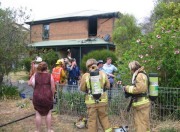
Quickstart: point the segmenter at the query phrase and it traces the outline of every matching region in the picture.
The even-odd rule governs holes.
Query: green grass
[[[174,128],[164,128],[159,131],[161,132],[176,132],[178,131]]]

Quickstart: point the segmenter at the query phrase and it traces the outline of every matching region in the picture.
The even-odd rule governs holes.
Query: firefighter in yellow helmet
[[[129,107],[130,108],[132,104],[133,110],[134,113],[133,113],[135,125],[135,128],[136,132],[150,132],[150,121],[149,117],[150,113],[150,101],[147,94],[148,90],[148,79],[145,73],[144,69],[145,68],[138,63],[140,62],[134,61],[133,61],[129,63],[129,69],[130,69],[133,76],[132,79],[132,84],[130,87],[129,85],[124,87],[124,90],[126,94],[126,97],[131,96],[131,99]]]
[[[102,126],[105,132],[112,132],[112,130],[111,126],[109,122],[107,109],[108,105],[108,99],[107,94],[105,91],[105,90],[110,88],[110,83],[109,83],[107,75],[102,71],[99,71],[97,65],[97,61],[94,59],[88,59],[86,63],[86,67],[88,71],[88,72],[83,75],[81,81],[80,86],[80,90],[86,93],[85,99],[86,107],[87,105],[88,119],[88,132],[98,132],[97,119],[99,119],[100,123]]]
[[[61,77],[62,79],[65,75],[64,71],[62,65],[63,67],[63,63],[61,59],[57,60],[56,65],[57,66],[52,69],[52,75],[54,79],[55,83],[60,83]]]

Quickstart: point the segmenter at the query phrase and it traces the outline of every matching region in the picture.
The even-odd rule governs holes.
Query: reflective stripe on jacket
[[[144,104],[146,104],[150,102],[148,98],[146,97],[138,97],[137,101],[134,101],[132,104],[132,106],[136,107],[140,106]]]
[[[57,67],[53,68],[52,72],[52,76],[53,76],[55,82],[60,82],[60,76],[62,69],[61,67]]]
[[[106,129],[105,132],[112,132],[112,128],[108,128],[110,129]]]

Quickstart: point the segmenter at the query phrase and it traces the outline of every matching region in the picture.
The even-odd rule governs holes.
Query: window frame
[[[42,40],[49,40],[49,38],[50,34],[49,36],[50,30],[50,25],[46,23],[47,24],[43,24],[42,27]],[[44,32],[47,31],[47,33]],[[48,25],[48,29],[47,27]]]

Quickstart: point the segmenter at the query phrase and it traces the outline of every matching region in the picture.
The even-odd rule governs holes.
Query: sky
[[[79,11],[88,10],[110,11],[118,11],[122,13],[126,13],[134,15],[138,22],[143,22],[144,17],[149,17],[154,7],[154,1],[156,0],[0,0],[1,3],[1,7],[4,8],[10,7],[11,8],[15,8],[15,9],[20,7],[27,8],[28,10],[32,9],[31,16],[30,20],[38,20],[42,19],[56,16]]]

